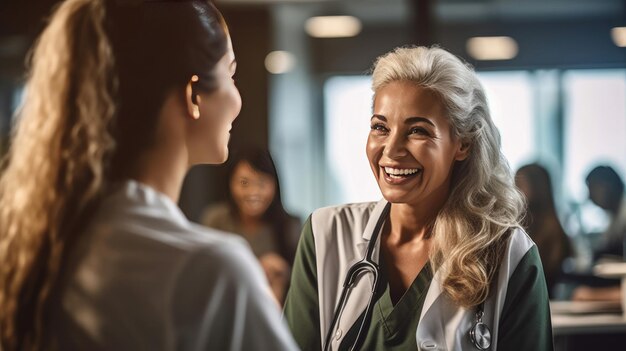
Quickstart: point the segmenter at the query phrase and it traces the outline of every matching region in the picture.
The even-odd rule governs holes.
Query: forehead
[[[410,117],[414,116],[427,117],[437,117],[446,118],[445,107],[441,101],[440,97],[433,91],[408,81],[393,81],[378,89],[375,93],[374,102],[374,112],[389,117]],[[392,116],[385,115],[390,113]]]
[[[239,162],[235,168],[233,175],[236,177],[245,177],[252,178],[250,177],[259,178],[271,178],[271,175],[262,172],[252,167],[252,166],[249,162],[244,160]]]

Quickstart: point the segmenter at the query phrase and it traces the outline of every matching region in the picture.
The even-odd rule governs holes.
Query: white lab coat
[[[298,348],[280,319],[280,309],[272,299],[262,270],[244,242],[238,237],[192,224],[169,198],[149,187],[134,181],[127,181],[105,199],[71,251],[71,255],[53,300],[53,307],[47,329],[51,341],[61,350],[294,350]]]
[[[318,281],[318,293],[320,316],[321,341],[323,345],[342,291],[343,284],[348,270],[353,264],[363,258],[373,231],[388,201],[382,200],[376,203],[351,204],[320,209],[314,212],[311,217],[311,224],[315,239],[316,265]],[[476,348],[469,341],[468,333],[475,320],[475,310],[458,307],[441,289],[441,274],[438,270],[434,275],[425,299],[415,337],[419,350],[471,350]],[[482,321],[492,330],[491,351],[495,351],[497,346],[499,320],[505,300],[509,278],[523,257],[535,244],[521,228],[515,228],[512,233],[494,285],[493,291],[485,302]],[[337,327],[332,332],[331,350],[337,350],[344,337],[366,306],[371,294],[372,274],[367,274],[358,279],[354,286],[350,291],[348,300]],[[380,246],[379,239],[373,252],[373,260],[378,263]]]

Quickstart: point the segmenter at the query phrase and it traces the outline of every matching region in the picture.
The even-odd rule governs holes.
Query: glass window
[[[583,204],[580,208],[581,232],[601,232],[608,223],[608,220],[602,211],[595,207],[587,200],[588,194],[585,182],[586,176],[591,169],[600,164],[609,165],[617,171],[623,179],[626,174],[626,69],[604,69],[602,70],[576,70],[566,71],[563,76],[564,98],[564,172],[565,190],[571,200]]]
[[[485,90],[492,118],[501,135],[502,149],[513,171],[517,169],[526,163],[533,161],[536,151],[533,113],[534,109],[532,78],[529,72],[521,71],[517,72],[479,72],[478,76]]]
[[[569,190],[572,197],[580,201],[587,197],[587,190],[585,184],[585,177],[592,168],[600,164],[608,164],[614,167],[623,177],[626,170],[626,70],[581,70],[565,72],[563,78],[565,98],[564,112],[565,116],[565,135],[564,162],[566,186]]]
[[[373,94],[370,87],[370,76],[336,76],[327,80],[324,87],[325,119],[325,151],[327,163],[326,199],[328,204],[335,204],[353,202],[375,201],[382,198],[367,159],[365,151],[367,137],[369,133]]]

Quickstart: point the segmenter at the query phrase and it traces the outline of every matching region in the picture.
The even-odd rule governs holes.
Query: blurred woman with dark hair
[[[282,204],[278,175],[273,161],[269,152],[265,149],[250,147],[234,154],[229,163],[228,176],[229,190],[226,203],[217,204],[206,210],[202,220],[202,224],[214,228],[239,234],[247,240],[265,271],[270,284],[277,300],[282,303],[285,295],[290,273],[290,269],[298,242],[301,223],[298,219],[287,213]]]
[[[543,266],[549,293],[553,295],[553,288],[562,273],[562,265],[565,259],[572,255],[572,248],[569,239],[562,226],[558,217],[554,200],[550,176],[545,168],[537,164],[530,164],[522,167],[516,172],[515,179],[516,185],[525,196],[527,201],[527,211],[523,223],[524,227],[530,236],[537,245]]]

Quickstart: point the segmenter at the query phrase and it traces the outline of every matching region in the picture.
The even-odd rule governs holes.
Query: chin
[[[229,153],[228,146],[224,146],[220,148],[216,148],[214,152],[210,154],[209,154],[207,158],[211,160],[206,163],[211,164],[221,164],[225,163],[228,159]]]
[[[222,164],[226,162],[228,159],[229,153],[227,149],[221,156],[222,156],[218,162],[217,162],[218,164]]]
[[[382,193],[384,199],[391,203],[397,204],[406,203],[409,201],[409,197],[410,195],[403,191],[385,190],[381,189],[381,193]]]

